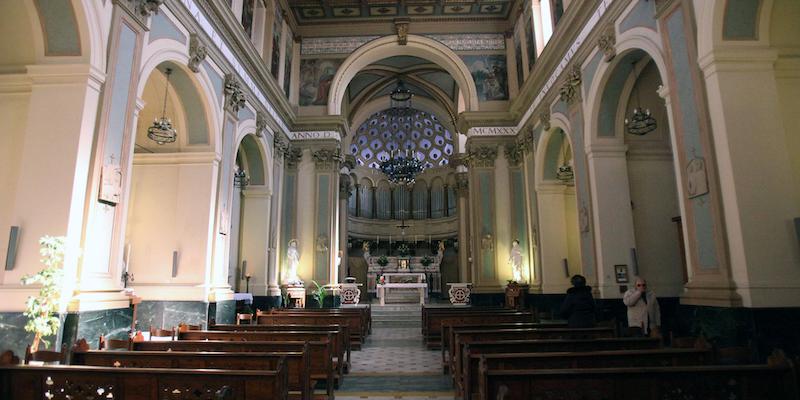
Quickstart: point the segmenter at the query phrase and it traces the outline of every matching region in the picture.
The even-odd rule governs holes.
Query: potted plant
[[[385,267],[387,266],[389,261],[387,257],[385,255],[381,255],[377,260],[377,262],[381,267]]]
[[[61,293],[61,283],[63,275],[63,269],[65,237],[57,237],[45,236],[40,239],[40,249],[41,261],[45,268],[33,275],[25,275],[21,280],[22,285],[28,285],[36,283],[42,284],[37,297],[30,296],[26,302],[26,309],[23,314],[30,319],[25,326],[25,331],[34,333],[34,338],[31,345],[31,352],[38,351],[40,343],[44,343],[45,347],[49,347],[49,342],[44,338],[57,334],[61,322],[57,315]]]
[[[433,263],[433,259],[429,256],[424,256],[420,261],[421,264],[425,267],[427,267]]]
[[[318,308],[322,308],[326,297],[328,296],[324,286],[318,284],[316,281],[312,280],[312,283],[317,287],[312,291],[312,296],[318,304]]]

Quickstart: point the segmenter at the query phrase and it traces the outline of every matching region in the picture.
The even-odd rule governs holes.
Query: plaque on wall
[[[119,164],[110,163],[104,164],[101,170],[101,179],[100,190],[98,200],[103,203],[114,206],[119,203],[121,192],[121,168]]]

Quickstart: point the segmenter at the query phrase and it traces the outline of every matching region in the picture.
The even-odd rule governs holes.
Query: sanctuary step
[[[415,304],[394,304],[382,306],[378,304],[372,304],[371,308],[372,314],[373,327],[397,327],[416,328],[421,327],[421,306],[416,302]]]

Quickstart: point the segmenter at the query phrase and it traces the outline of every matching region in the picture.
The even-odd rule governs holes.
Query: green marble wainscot
[[[20,312],[4,312],[0,314],[0,353],[10,350],[18,357],[23,358],[27,346],[32,343],[34,334],[24,330],[24,327],[27,322],[28,318]],[[54,337],[46,338],[52,347],[57,343]],[[43,344],[40,348],[44,349]]]
[[[137,307],[137,329],[143,331],[149,331],[150,327],[169,329],[177,326],[181,323],[205,326],[207,319],[209,304],[201,301],[146,301],[141,302]]]
[[[236,313],[236,304],[234,300],[225,300],[216,302],[216,320],[215,318],[217,324],[231,324],[235,323]]]
[[[63,323],[63,342],[70,346],[80,339],[85,339],[89,345],[91,349],[97,349],[101,335],[114,339],[124,339],[128,337],[132,323],[132,308],[120,308],[118,309],[113,309],[94,311],[86,311],[75,313],[68,313]]]

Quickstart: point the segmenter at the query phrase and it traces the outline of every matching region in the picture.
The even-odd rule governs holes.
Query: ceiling
[[[425,97],[437,102],[446,110],[453,112],[455,105],[457,90],[457,86],[452,77],[439,66],[424,59],[410,56],[395,56],[380,60],[362,69],[351,81],[348,87],[348,93],[352,111],[357,110],[359,106],[364,104],[375,98],[386,96],[396,87],[398,79],[402,79],[414,95]]]
[[[363,22],[381,22],[400,17],[415,20],[469,21],[497,19],[507,19],[513,7],[519,0],[410,0],[398,1],[376,0],[290,0],[289,4],[298,24],[329,24]]]

